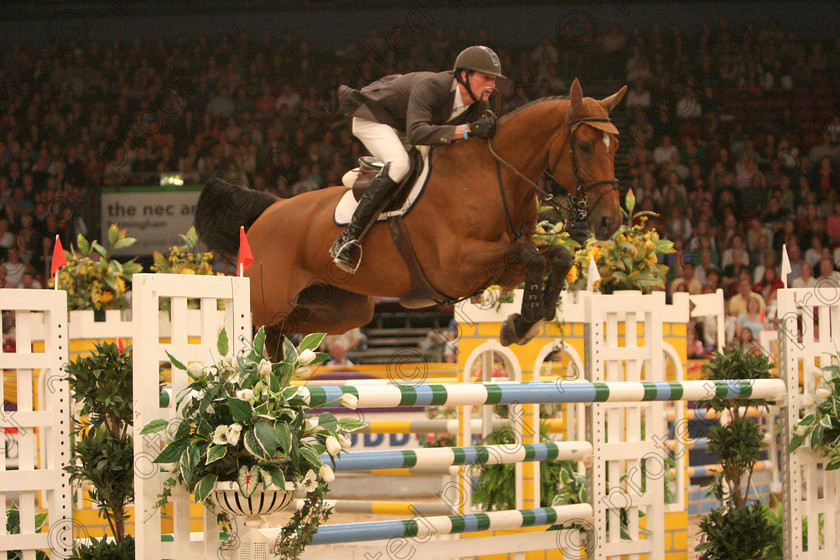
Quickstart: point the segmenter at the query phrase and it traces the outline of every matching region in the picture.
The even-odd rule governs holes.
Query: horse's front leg
[[[544,308],[544,275],[546,264],[546,259],[533,245],[526,243],[517,243],[508,254],[507,265],[525,271],[525,285],[521,313],[512,314],[503,323],[500,335],[502,345],[507,346],[514,343],[525,344],[535,336],[542,322],[546,312]]]
[[[567,275],[573,264],[573,255],[564,247],[555,245],[548,248],[545,253],[551,273],[544,289],[543,302],[544,300],[544,314],[543,318],[547,321],[551,321],[555,318],[557,310],[557,301],[561,292],[565,285]]]

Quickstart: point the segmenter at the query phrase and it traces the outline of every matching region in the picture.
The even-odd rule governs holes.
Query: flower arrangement
[[[668,267],[658,263],[658,255],[674,252],[673,243],[667,240],[662,240],[654,229],[647,227],[648,218],[657,216],[655,212],[644,211],[634,212],[636,201],[632,189],[626,195],[626,209],[621,209],[625,221],[613,234],[610,240],[599,242],[590,236],[582,245],[570,237],[562,222],[555,224],[549,221],[539,222],[535,243],[543,244],[564,245],[574,256],[573,265],[566,278],[570,289],[580,289],[585,286],[591,256],[596,262],[601,279],[599,288],[602,293],[611,293],[616,290],[627,289],[639,289],[647,293],[654,287],[664,288]]]
[[[416,434],[418,440],[422,447],[427,448],[452,447],[456,445],[456,437],[452,434],[445,432],[440,433]],[[426,413],[429,419],[453,419],[457,417],[456,411],[454,407],[440,406],[426,408]]]
[[[121,230],[116,224],[112,224],[108,231],[108,244],[107,248],[96,241],[90,242],[81,234],[77,236],[76,248],[71,247],[65,254],[67,264],[58,270],[59,286],[68,292],[68,310],[104,310],[125,309],[131,306],[126,296],[126,284],[134,274],[142,271],[142,266],[133,260],[122,264],[111,256],[113,251],[131,246],[136,242],[136,238],[126,237],[126,230]],[[50,286],[54,285],[54,280],[50,280]]]
[[[158,251],[154,251],[153,258],[154,263],[151,268],[152,272],[161,273],[207,275],[224,275],[212,270],[214,255],[212,251],[204,252],[195,252],[199,239],[195,228],[191,227],[186,234],[181,234],[184,244],[180,246],[173,246],[169,248],[168,255],[164,255]]]
[[[804,444],[811,447],[814,451],[828,459],[825,470],[840,470],[840,366],[832,364],[822,368],[819,377],[820,381],[814,395],[807,394],[803,396],[803,409],[806,414],[798,423],[789,448],[791,452]],[[835,362],[840,363],[840,352],[833,356]]]
[[[228,516],[216,507],[213,491],[218,481],[235,482],[244,498],[249,498],[259,489],[285,489],[288,481],[306,493],[303,508],[295,513],[289,525],[282,530],[277,542],[279,553],[283,558],[296,558],[331,512],[325,501],[328,484],[336,478],[332,469],[320,460],[324,452],[332,460],[351,444],[348,433],[364,426],[363,422],[348,418],[338,420],[329,411],[312,416],[308,403],[308,389],[290,385],[295,376],[309,377],[312,366],[330,359],[328,354],[315,352],[323,338],[324,334],[311,334],[305,337],[297,349],[288,339],[284,340],[284,358],[275,364],[263,358],[265,331],[261,328],[254,338],[252,350],[245,356],[232,356],[225,330],[220,332],[217,348],[220,359],[212,366],[194,362],[185,365],[169,355],[173,367],[187,371],[191,381],[177,397],[177,417],[171,423],[164,419],[151,420],[143,429],[142,434],[172,432],[171,439],[156,458],[157,463],[170,464],[170,477],[166,480],[156,506],[163,507],[176,484],[184,484],[196,501],[216,510],[219,522],[224,526],[231,525]],[[358,401],[353,395],[345,394],[341,399],[341,406],[355,408]]]

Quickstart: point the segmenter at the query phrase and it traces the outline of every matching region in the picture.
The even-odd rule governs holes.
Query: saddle
[[[410,170],[390,201],[381,212],[388,221],[390,231],[396,247],[409,271],[411,282],[409,290],[400,296],[400,303],[407,308],[422,308],[441,303],[447,303],[456,300],[439,292],[428,280],[417,258],[412,242],[403,222],[403,212],[397,212],[402,209],[410,195],[415,191],[412,197],[418,197],[428,178],[423,160],[425,154],[413,147],[409,152]],[[359,167],[346,173],[341,182],[352,191],[354,199],[358,201],[372,180],[385,165],[372,156],[359,157]],[[337,213],[336,224],[340,223]]]
[[[359,158],[359,166],[347,172],[342,179],[342,183],[352,190],[354,199],[358,202],[373,179],[384,167],[384,163],[372,156],[363,156]],[[410,170],[399,186],[396,192],[382,212],[388,212],[397,210],[403,206],[409,193],[410,187],[416,179],[422,167],[422,154],[416,148],[412,148],[409,152]]]

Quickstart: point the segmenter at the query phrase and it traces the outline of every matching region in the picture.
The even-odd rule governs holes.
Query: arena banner
[[[152,255],[155,250],[165,253],[170,246],[182,244],[179,234],[185,234],[192,225],[195,208],[202,188],[202,185],[156,186],[108,188],[103,190],[101,206],[101,231],[99,239],[103,243],[107,238],[107,229],[114,222],[127,231],[127,235],[137,239],[137,243],[127,248],[115,251],[115,255]]]

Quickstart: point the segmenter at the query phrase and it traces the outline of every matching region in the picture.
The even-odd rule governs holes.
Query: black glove
[[[469,135],[481,138],[486,138],[494,136],[496,123],[494,118],[488,115],[486,115],[469,124]]]

